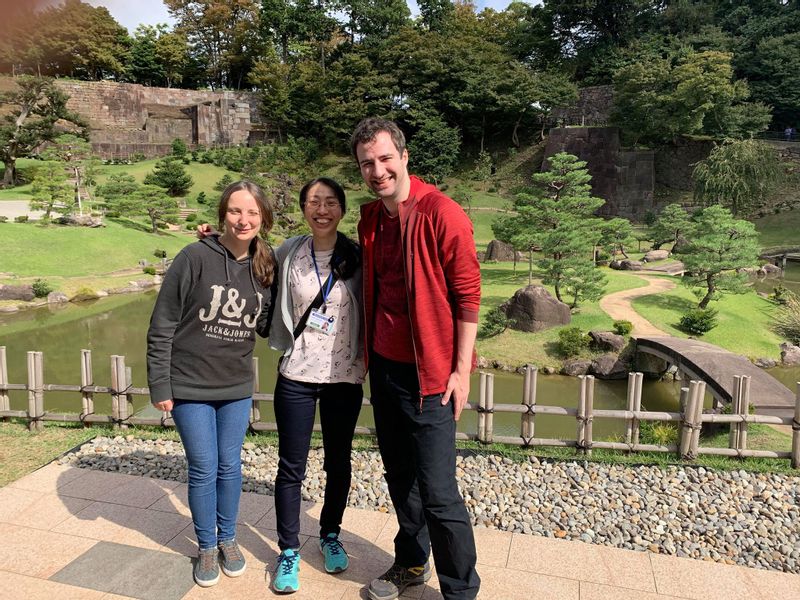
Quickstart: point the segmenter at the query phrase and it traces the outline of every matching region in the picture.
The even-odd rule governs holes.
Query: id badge
[[[307,326],[312,329],[327,335],[331,335],[335,332],[336,317],[327,315],[323,312],[316,310],[312,310],[308,317]]]

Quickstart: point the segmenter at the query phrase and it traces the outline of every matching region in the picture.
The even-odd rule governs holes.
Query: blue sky
[[[94,6],[105,6],[118,22],[133,32],[138,24],[155,24],[165,22],[172,23],[166,8],[161,0],[138,0],[134,2],[127,0],[84,0]],[[501,11],[509,4],[511,0],[477,0],[476,4],[479,9],[490,7]],[[417,13],[417,6],[415,0],[407,0],[413,14]],[[538,2],[529,0],[532,5]]]

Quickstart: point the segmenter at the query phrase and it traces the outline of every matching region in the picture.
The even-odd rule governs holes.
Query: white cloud
[[[105,6],[115,19],[132,33],[139,24],[154,25],[160,23],[167,23],[171,25],[175,22],[169,15],[166,7],[161,0],[138,0],[134,2],[127,0],[85,0],[93,6]]]

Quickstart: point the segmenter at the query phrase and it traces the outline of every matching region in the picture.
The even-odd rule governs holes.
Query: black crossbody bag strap
[[[312,310],[319,308],[322,304],[323,300],[322,294],[323,294],[322,290],[328,287],[329,284],[332,287],[335,283],[336,278],[335,273],[332,271],[322,286],[319,292],[300,319],[294,330],[293,335],[295,340],[298,338],[306,326],[309,317]]]

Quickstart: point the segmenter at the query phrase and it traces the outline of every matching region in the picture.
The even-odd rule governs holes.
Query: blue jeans
[[[175,400],[172,415],[185,450],[188,466],[188,498],[199,549],[205,550],[217,547],[217,543],[234,539],[242,485],[241,462],[241,450],[249,421],[252,399],[245,398],[240,400],[208,401]]]
[[[324,502],[320,517],[320,538],[334,532],[338,536],[350,489],[351,477],[351,453],[353,437],[363,398],[362,385],[352,383],[331,383],[319,384],[295,381],[279,374],[274,396],[274,407],[279,436],[279,461],[275,487],[275,504],[279,546],[281,550],[300,547],[299,535],[300,531],[301,487],[305,477],[308,453],[318,400],[323,441],[324,457],[323,469],[326,473],[326,480]]]

